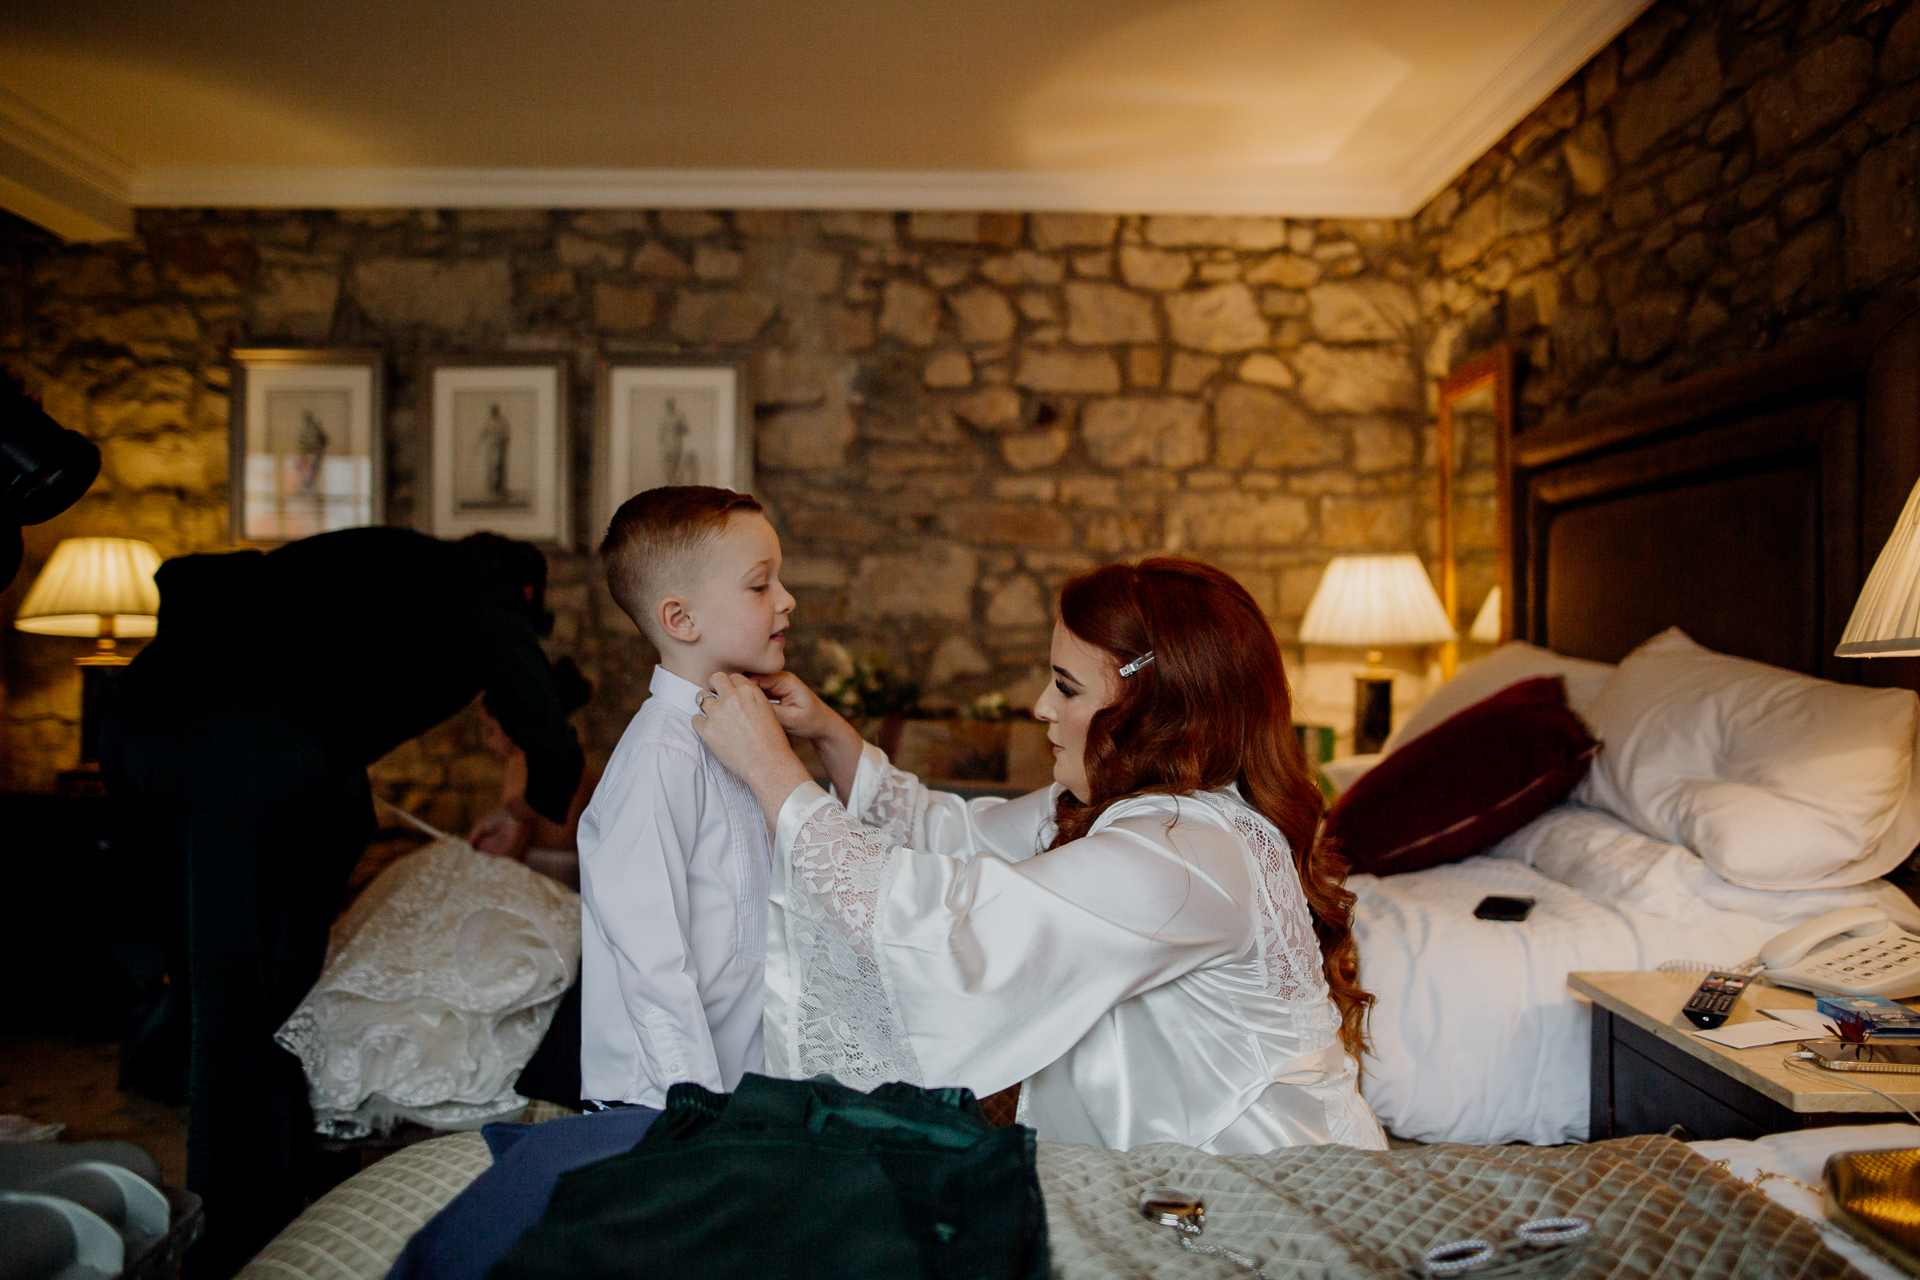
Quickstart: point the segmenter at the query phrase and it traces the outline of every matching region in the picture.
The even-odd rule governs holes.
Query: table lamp
[[[159,597],[153,578],[161,559],[152,545],[142,540],[83,536],[60,541],[28,592],[15,619],[16,629],[33,634],[98,638],[95,652],[76,660],[82,671],[82,729],[81,762],[85,766],[98,760],[98,730],[115,675],[132,659],[116,650],[116,639],[148,637],[156,634]]]
[[[1382,665],[1384,647],[1429,645],[1453,641],[1457,636],[1419,558],[1411,554],[1337,557],[1329,564],[1301,622],[1300,640],[1306,644],[1368,649],[1367,666],[1356,673],[1353,749],[1357,755],[1377,752],[1392,731],[1392,673]]]
[[[1894,530],[1872,568],[1836,650],[1836,656],[1858,658],[1920,655],[1920,483],[1911,492]]]
[[[1469,630],[1468,638],[1474,642],[1491,645],[1499,643],[1501,632],[1502,588],[1496,585],[1490,591]]]

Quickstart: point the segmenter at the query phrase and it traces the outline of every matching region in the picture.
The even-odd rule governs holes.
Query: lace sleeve
[[[847,807],[858,822],[879,832],[890,845],[909,845],[924,848],[925,822],[932,793],[912,774],[893,765],[878,747],[869,744],[863,752]]]
[[[1325,1002],[1329,996],[1310,910],[1286,838],[1272,824],[1245,807],[1233,806],[1228,811],[1229,819],[1250,850],[1260,874],[1256,886],[1262,954],[1267,973],[1268,991],[1288,1002]]]
[[[854,1088],[869,1089],[890,1081],[921,1083],[918,1061],[902,1028],[880,959],[874,928],[893,868],[904,851],[899,843],[855,821],[839,803],[822,798],[794,833],[790,848],[776,850],[775,945],[769,953],[769,1034],[769,1068],[803,1078],[825,1073]]]
[[[870,940],[877,909],[879,890],[890,852],[902,842],[860,826],[839,803],[822,803],[798,831],[789,858],[800,888],[851,938]]]

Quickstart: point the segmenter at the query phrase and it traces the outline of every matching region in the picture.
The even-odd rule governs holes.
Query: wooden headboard
[[[1506,498],[1506,634],[1574,656],[1614,662],[1651,635],[1676,624],[1710,648],[1844,682],[1920,688],[1920,659],[1843,660],[1832,656],[1867,573],[1920,474],[1920,309],[1804,341],[1512,439]]]

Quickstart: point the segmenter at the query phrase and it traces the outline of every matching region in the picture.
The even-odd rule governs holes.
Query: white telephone
[[[1920,994],[1920,938],[1901,929],[1879,910],[1869,907],[1852,907],[1833,911],[1778,935],[1761,948],[1758,958],[1768,978],[1777,985],[1789,986],[1820,994],[1880,996],[1896,999]]]

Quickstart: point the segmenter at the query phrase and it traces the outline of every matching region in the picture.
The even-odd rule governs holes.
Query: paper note
[[[1801,1029],[1810,1035],[1822,1037],[1837,1035],[1831,1019],[1813,1009],[1783,1008],[1761,1009],[1767,1016]]]
[[[1824,1033],[1811,1033],[1806,1029],[1773,1021],[1756,1020],[1712,1030],[1695,1032],[1699,1038],[1730,1048],[1743,1049],[1807,1039],[1811,1035]]]

